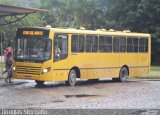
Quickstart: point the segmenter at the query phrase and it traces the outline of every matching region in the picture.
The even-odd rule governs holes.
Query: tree
[[[19,21],[15,23],[3,26],[1,26],[0,31],[1,34],[2,32],[5,38],[4,44],[3,43],[4,47],[4,49],[7,45],[7,40],[6,38],[13,39],[15,36],[16,29],[19,27],[34,26],[44,26],[44,22],[40,19],[42,18],[37,14],[30,14],[30,15]],[[16,5],[16,3],[10,0],[1,0],[0,2],[1,4]]]
[[[141,32],[154,33],[158,32],[159,34],[160,30],[159,32],[160,22],[159,24],[160,18],[159,16],[160,12],[160,1],[156,0],[119,0],[110,0],[106,15],[108,16],[108,20],[116,22],[114,23],[116,24],[112,26],[114,26],[118,25],[117,27],[121,29],[131,29],[132,31]]]
[[[104,21],[102,17],[104,17],[104,10],[101,5],[102,5],[101,2],[99,2],[99,0],[62,0],[50,0],[43,2],[45,1],[41,0],[42,7],[41,8],[47,9],[49,10],[49,14],[46,17],[47,20],[45,21],[49,24],[50,24],[55,27],[73,27],[78,28],[81,26],[82,26],[89,29],[95,29],[99,28],[104,25]],[[105,0],[100,0],[100,1],[104,1]]]
[[[30,15],[20,21],[19,21],[15,23],[3,26],[1,26],[0,31],[2,33],[3,33],[5,37],[9,38],[13,38],[15,35],[16,29],[19,27],[35,26],[43,26],[43,22],[39,19],[41,18],[36,14],[31,14],[33,15]]]
[[[110,26],[115,28],[118,29],[124,30],[125,29],[130,29],[131,31],[138,32],[150,33],[152,36],[152,64],[160,64],[160,59],[159,61],[160,55],[160,40],[159,42],[160,34],[160,11],[160,1],[158,0],[117,0],[108,0],[109,2],[106,13],[107,19],[110,23],[111,24]]]

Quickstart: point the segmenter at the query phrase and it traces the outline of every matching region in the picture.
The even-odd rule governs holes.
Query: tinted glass
[[[86,52],[97,52],[97,51],[98,37],[96,36],[86,36]]]
[[[58,61],[62,60],[66,58],[67,58],[68,54],[68,35],[61,34],[57,34],[55,35],[54,44],[54,60],[55,62]]]
[[[84,52],[84,36],[82,35],[72,35],[71,46],[71,51],[74,52]]]
[[[100,36],[99,39],[99,52],[112,52],[112,37],[106,36]]]
[[[139,52],[148,52],[148,39],[146,38],[140,38],[139,41]]]
[[[113,51],[115,52],[119,52],[120,51],[119,48],[120,50],[119,43],[119,37],[114,37],[113,40]]]

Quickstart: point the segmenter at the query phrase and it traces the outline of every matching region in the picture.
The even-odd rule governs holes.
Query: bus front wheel
[[[126,67],[122,67],[119,74],[119,81],[121,82],[125,82],[127,80],[129,73],[127,68]]]
[[[37,84],[38,85],[43,85],[44,83],[44,81],[35,80],[35,81]]]
[[[72,69],[69,73],[68,80],[64,82],[66,83],[66,84],[70,86],[74,86],[76,83],[77,74],[75,70],[76,69]]]

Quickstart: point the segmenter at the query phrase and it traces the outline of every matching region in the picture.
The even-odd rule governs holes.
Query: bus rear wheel
[[[128,73],[128,69],[126,67],[122,67],[119,73],[119,78],[113,78],[111,79],[115,82],[125,82],[127,79],[129,74]]]
[[[36,80],[34,81],[38,84],[36,85],[43,85],[45,81],[43,81]]]
[[[125,82],[127,80],[129,73],[127,68],[126,67],[122,67],[119,74],[119,81],[121,82]]]
[[[76,73],[75,69],[72,69],[69,73],[68,80],[64,82],[68,85],[71,86],[75,86],[76,84],[77,73]]]

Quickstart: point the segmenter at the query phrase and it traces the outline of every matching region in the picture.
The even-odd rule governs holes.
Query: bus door
[[[54,80],[60,81],[61,80],[67,80],[68,78],[68,73],[69,71],[67,57],[68,59],[68,35],[66,34],[55,34],[53,42],[53,59],[54,63],[53,64],[53,74]]]

